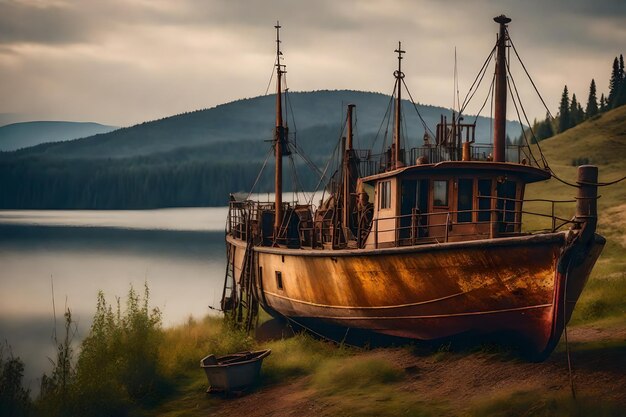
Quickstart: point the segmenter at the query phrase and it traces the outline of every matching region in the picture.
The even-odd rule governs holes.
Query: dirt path
[[[466,409],[467,405],[483,398],[502,396],[521,391],[569,394],[570,390],[566,353],[561,351],[555,353],[543,363],[530,363],[514,358],[506,358],[501,355],[482,353],[460,354],[448,353],[424,356],[417,356],[406,349],[396,348],[385,348],[358,353],[361,357],[382,358],[405,370],[406,376],[399,389],[418,394],[425,401],[445,402],[455,411]],[[586,326],[569,330],[575,387],[578,397],[595,397],[626,405],[626,344],[618,342],[626,342],[626,328],[612,328],[608,329]],[[300,417],[332,415],[331,407],[317,396],[309,386],[307,378],[299,378],[284,384],[266,387],[243,397],[221,401],[211,415],[220,416],[296,416]]]

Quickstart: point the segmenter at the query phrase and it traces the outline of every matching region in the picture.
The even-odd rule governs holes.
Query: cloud
[[[22,112],[56,119],[91,120],[120,125],[128,124],[264,93],[274,57],[274,23],[279,18],[283,27],[283,45],[292,90],[349,88],[390,93],[397,41],[402,39],[407,55],[403,63],[414,97],[421,102],[448,106],[452,105],[452,76],[456,46],[461,87],[468,87],[494,43],[497,26],[491,19],[502,12],[514,18],[509,30],[517,48],[552,109],[556,107],[564,83],[584,98],[591,78],[596,78],[600,91],[604,91],[613,57],[626,46],[626,2],[603,0],[516,1],[512,0],[447,1],[425,0],[318,0],[260,0],[238,1],[216,0],[0,0],[0,96],[0,112]],[[531,115],[542,117],[545,112],[539,101],[529,96]]]

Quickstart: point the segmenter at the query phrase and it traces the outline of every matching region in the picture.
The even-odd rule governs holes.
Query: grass
[[[607,243],[574,312],[572,325],[590,323],[610,317],[621,318],[626,324],[626,186],[622,183],[600,188],[598,204],[599,219],[598,232],[607,238]],[[590,164],[599,166],[599,182],[608,182],[626,175],[626,105],[611,111],[600,115],[561,134],[539,143],[552,169],[564,180],[574,182],[576,178],[576,167],[572,166],[572,159],[588,159]],[[528,185],[525,199],[574,199],[577,190],[554,179],[545,182]],[[527,215],[524,220],[528,229],[539,229],[549,227],[549,220]],[[571,218],[575,209],[575,203],[559,204],[556,213],[563,218]],[[524,208],[529,211],[546,212],[546,203],[527,203]]]
[[[523,391],[485,400],[474,405],[468,414],[473,417],[586,417],[590,416],[599,417],[624,416],[623,407],[605,401],[599,402],[597,398],[584,398],[573,399],[568,395],[547,395],[543,392]]]

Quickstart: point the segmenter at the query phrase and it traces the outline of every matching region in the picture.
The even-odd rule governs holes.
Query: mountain
[[[53,121],[34,121],[30,122],[13,123],[4,126],[0,126],[0,151],[11,151],[36,145],[47,142],[55,142],[87,137],[103,133],[107,133],[117,129],[116,127],[103,125],[97,123],[81,122]]]
[[[212,108],[178,115],[76,140],[43,144],[11,152],[0,152],[0,208],[63,209],[134,209],[164,207],[225,205],[230,192],[248,192],[255,183],[257,193],[273,190],[273,160],[269,156],[274,125],[274,96],[262,96],[233,102]],[[293,162],[285,160],[283,189],[287,192],[296,188],[313,190],[320,184],[319,176],[311,166],[324,167],[340,140],[346,105],[350,103],[356,104],[355,148],[370,148],[377,154],[390,144],[391,126],[383,117],[390,112],[390,97],[376,93],[342,90],[299,93],[289,93],[286,106],[290,138],[308,156],[307,160],[295,157]],[[443,114],[450,116],[450,109],[404,102],[403,135],[405,149],[421,145],[424,129],[417,114],[416,107],[432,132]],[[491,123],[490,118],[478,117],[476,133],[477,142],[489,142]],[[519,123],[507,122],[510,137],[517,137],[521,132]],[[465,116],[465,122],[473,121],[475,117]],[[257,178],[257,174],[264,165],[266,170]],[[326,173],[332,176],[333,168]]]
[[[257,158],[264,158],[267,147],[262,141],[271,139],[274,125],[274,110],[275,94],[236,101],[211,108],[182,114],[121,129],[108,133],[68,142],[45,144],[20,152],[20,156],[42,155],[67,158],[123,158],[170,152],[182,148],[205,148],[203,154],[215,155],[216,149],[224,159],[237,147],[232,145],[256,141]],[[287,117],[291,133],[297,132],[298,139],[302,136],[304,149],[325,155],[331,152],[338,139],[347,103],[356,103],[357,131],[365,142],[361,145],[369,145],[379,130],[384,133],[386,126],[381,125],[391,97],[382,94],[347,90],[333,91],[293,92],[288,94]],[[411,102],[404,101],[404,118],[409,146],[418,146],[425,131]],[[441,114],[450,115],[450,109],[418,104],[417,107],[429,128],[434,131]],[[477,141],[488,142],[491,123],[489,118],[479,117],[477,121]],[[511,137],[517,137],[522,133],[518,123],[509,121],[507,128]],[[466,120],[474,120],[474,116],[466,116]],[[377,144],[382,148],[382,137]]]

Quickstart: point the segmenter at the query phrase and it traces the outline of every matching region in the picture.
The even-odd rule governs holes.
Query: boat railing
[[[441,146],[431,146],[412,147],[409,152],[409,160],[404,162],[408,165],[413,165],[433,163],[437,163],[445,161],[459,161],[462,157],[461,152],[456,148]],[[493,161],[493,144],[488,144],[474,143],[470,145],[471,155],[471,160],[476,161]],[[527,153],[527,147],[518,145],[508,145],[506,148],[506,161],[514,163],[523,163],[532,160]]]
[[[430,164],[448,161],[460,161],[462,157],[460,150],[452,147],[431,145],[427,146],[413,147],[407,151],[401,150],[400,160],[407,166]],[[368,150],[354,150],[357,160],[360,178],[381,173],[391,169],[391,156],[389,152],[377,153],[375,154]],[[515,145],[507,145],[506,150],[506,161],[512,163],[526,164],[538,166],[535,160],[530,153],[527,146]],[[493,144],[472,143],[470,146],[472,161],[493,161]]]
[[[576,200],[519,199],[484,196],[483,198],[498,200],[502,201],[502,207],[482,209],[448,211],[421,213],[414,208],[411,214],[373,218],[371,228],[367,231],[375,235],[368,243],[361,246],[370,248],[406,246],[430,243],[443,243],[453,241],[473,240],[523,235],[546,232],[557,232],[567,225],[575,225],[580,222],[572,218],[566,218],[557,214],[557,206],[566,203],[575,203]],[[519,210],[515,204],[516,208],[507,208],[507,203],[545,203],[549,204],[549,213],[531,210]],[[536,217],[550,222],[544,227],[539,227],[540,221],[535,220],[522,222],[522,215]],[[462,215],[469,215],[471,220],[460,221]],[[531,223],[531,227],[523,228],[527,223]],[[388,238],[391,233],[393,238]]]
[[[272,244],[306,247],[314,249],[345,248],[371,248],[405,246],[456,241],[485,239],[545,232],[557,232],[567,225],[573,225],[580,222],[572,218],[565,218],[559,205],[576,203],[576,200],[522,199],[488,196],[478,196],[479,199],[495,200],[495,204],[490,204],[489,208],[466,210],[439,211],[422,213],[417,208],[408,214],[373,218],[369,224],[360,222],[351,229],[340,224],[334,209],[320,209],[310,216],[298,215],[298,207],[301,211],[306,206],[291,206],[285,202],[285,212],[295,217],[294,233],[282,235],[274,238],[269,231],[264,233],[262,213],[272,213],[274,204],[251,201],[231,201],[229,205],[227,232],[237,239],[246,240],[251,237],[260,244],[259,236]],[[547,205],[547,210],[539,208]],[[373,237],[367,238],[373,232]]]

